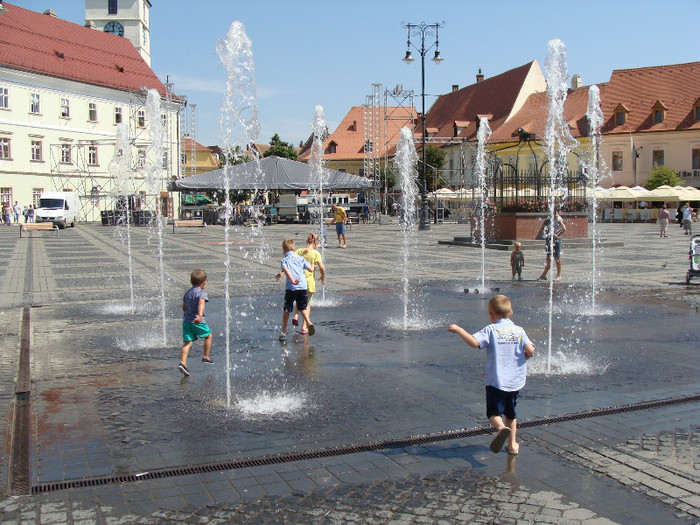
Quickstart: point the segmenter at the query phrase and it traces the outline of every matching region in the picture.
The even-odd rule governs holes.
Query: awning
[[[274,156],[262,158],[262,159],[199,174],[174,181],[175,190],[205,190],[224,189],[227,176],[231,190],[288,190],[293,191],[308,190],[314,188],[318,183],[312,180],[311,166],[300,162]],[[324,190],[336,191],[341,190],[358,190],[373,185],[369,179],[355,175],[324,168],[323,173],[324,178],[323,185]]]

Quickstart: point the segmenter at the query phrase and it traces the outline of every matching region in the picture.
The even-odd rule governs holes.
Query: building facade
[[[85,21],[87,26],[119,36],[123,37],[130,41],[149,66],[151,65],[150,44],[150,13],[151,3],[147,0],[85,0]]]
[[[170,215],[174,213],[172,200],[167,192],[169,181],[180,176],[180,114],[184,101],[163,85],[129,41],[121,37],[61,20],[50,14],[40,14],[5,3],[6,10],[0,17],[0,29],[4,42],[0,44],[0,200],[24,205],[35,204],[42,191],[76,191],[81,204],[80,220],[99,220],[101,210],[115,208],[114,182],[109,163],[114,159],[117,126],[126,126],[133,163],[133,193],[138,196],[139,205]],[[162,169],[157,174],[159,188],[147,187],[144,170],[149,156],[154,154],[146,101],[149,90],[155,90],[160,100],[160,116],[163,132],[163,148],[159,153]]]

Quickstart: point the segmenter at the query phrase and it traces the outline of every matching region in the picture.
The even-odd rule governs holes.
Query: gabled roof
[[[323,143],[324,153],[324,160],[342,160],[363,159],[365,155],[364,148],[366,139],[364,132],[364,106],[355,106],[350,109],[335,131],[326,138]],[[413,107],[387,106],[386,111],[390,118],[384,119],[383,114],[378,118],[380,143],[373,146],[373,152],[381,156],[385,155],[384,146],[385,138],[391,146],[396,144],[400,136],[400,129],[405,126],[412,129],[415,125],[416,113]],[[308,147],[305,146],[299,156],[300,161],[309,161],[311,141],[307,141]],[[332,142],[336,143],[336,150],[333,154],[327,151],[328,145]]]
[[[192,140],[189,136],[185,136],[182,140],[182,151],[190,153],[192,146],[193,141],[195,146],[195,151],[205,151],[213,153],[211,148],[205,146],[197,142]]]
[[[666,131],[690,129],[700,129],[700,123],[694,119],[693,109],[700,95],[700,61],[682,64],[646,67],[634,69],[614,70],[604,92],[601,92],[601,107],[606,119],[603,129],[603,133],[623,133],[653,131]],[[623,125],[616,125],[613,116],[615,108],[621,103],[629,110],[626,121]],[[653,109],[659,101],[666,109],[664,121],[656,124],[653,118]]]
[[[426,115],[426,127],[439,129],[434,137],[453,137],[455,132],[455,121],[469,122],[459,134],[460,138],[475,139],[480,115],[489,116],[490,129],[495,130],[505,122],[518,108],[521,100],[532,92],[546,89],[540,68],[535,60],[527,64],[438,97]]]
[[[512,142],[514,137],[518,136],[518,130],[521,129],[525,132],[534,134],[536,139],[543,139],[546,129],[548,117],[549,102],[547,92],[531,94],[522,108],[505,124],[493,132],[488,142]],[[564,105],[564,119],[569,125],[570,134],[574,137],[587,136],[589,127],[586,115],[588,103],[589,85],[573,90],[569,90]],[[604,92],[605,85],[599,85],[601,97]]]
[[[0,18],[0,67],[6,67],[74,81],[128,91],[138,91],[142,88],[155,89],[163,96],[167,95],[165,87],[128,39],[79,25],[48,15],[42,14],[5,3],[6,10]]]

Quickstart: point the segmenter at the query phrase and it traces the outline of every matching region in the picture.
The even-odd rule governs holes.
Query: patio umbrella
[[[605,197],[607,200],[618,201],[636,201],[640,196],[640,194],[632,189],[626,186],[618,186],[620,187],[613,188],[609,191],[609,195]]]
[[[644,200],[651,201],[676,202],[683,199],[683,192],[681,189],[667,185],[663,185],[656,188],[643,196]]]

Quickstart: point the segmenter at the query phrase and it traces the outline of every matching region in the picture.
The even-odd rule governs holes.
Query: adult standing
[[[687,235],[692,235],[692,223],[693,209],[688,202],[686,202],[683,211],[683,221],[684,233]]]
[[[30,204],[29,207],[28,213],[29,223],[34,223],[35,221],[35,208],[33,204]]]
[[[659,217],[658,215],[660,230],[660,237],[667,237],[668,224],[670,219],[670,214],[667,208],[667,204],[663,204],[662,208],[659,212]]]
[[[348,215],[344,208],[333,203],[331,208],[333,213],[333,221],[336,225],[336,231],[338,238],[338,248],[346,248],[346,226],[348,219]]]
[[[13,208],[13,214],[14,222],[15,224],[19,224],[19,220],[20,214],[22,210],[20,204],[19,206],[18,201],[15,201]]]
[[[563,220],[558,211],[554,212],[554,223],[552,227],[549,227],[545,236],[546,246],[546,263],[543,272],[538,280],[545,280],[548,272],[551,266],[552,246],[554,251],[554,256],[556,267],[556,273],[555,280],[560,280],[562,268],[561,260],[562,242],[562,235],[566,232],[566,227]]]
[[[11,206],[9,202],[5,202],[4,204],[3,202],[3,220],[6,225],[9,226],[11,225]]]

